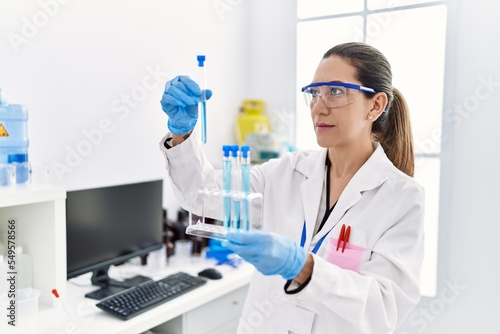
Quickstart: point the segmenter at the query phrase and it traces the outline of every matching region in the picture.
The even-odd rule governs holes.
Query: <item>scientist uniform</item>
[[[253,276],[238,329],[240,334],[254,333],[277,334],[285,333],[316,334],[336,333],[347,334],[390,334],[409,313],[419,300],[419,279],[424,250],[423,214],[424,200],[424,190],[410,177],[398,170],[387,157],[382,147],[376,142],[372,155],[351,179],[322,228],[315,234],[325,213],[326,174],[325,165],[327,148],[313,153],[297,152],[252,168],[251,175],[252,192],[263,193],[263,229],[290,238],[313,254],[314,264],[312,277],[298,289],[278,275],[265,276],[256,271]],[[166,158],[166,167],[170,176],[174,192],[183,207],[188,210],[196,210],[190,207],[189,193],[203,187],[210,189],[222,189],[222,173],[214,169],[205,157],[195,133],[182,144],[170,149],[165,148],[171,134],[162,139],[160,146]],[[330,243],[330,239],[338,238],[343,224],[351,227],[349,243],[365,250],[358,272],[342,268],[329,262],[325,257],[334,243]]]

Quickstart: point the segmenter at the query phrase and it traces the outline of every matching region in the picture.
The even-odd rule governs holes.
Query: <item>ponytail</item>
[[[393,99],[391,104],[388,108],[375,123],[373,129],[373,136],[376,141],[379,141],[389,159],[397,168],[409,176],[413,176],[414,172],[414,154],[412,134],[408,107],[405,99],[400,91],[393,87]]]

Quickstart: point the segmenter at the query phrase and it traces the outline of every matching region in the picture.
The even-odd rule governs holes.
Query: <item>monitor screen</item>
[[[145,255],[154,250],[161,248],[162,242],[163,209],[162,204],[162,180],[72,191],[67,191],[66,210],[67,246],[67,273],[68,279],[89,272],[93,272],[92,283],[102,286],[109,286],[107,271],[110,265],[118,265],[133,257]]]

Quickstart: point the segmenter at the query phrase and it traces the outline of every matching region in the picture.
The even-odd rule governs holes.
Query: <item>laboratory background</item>
[[[158,146],[167,129],[167,118],[161,109],[160,102],[165,82],[179,74],[197,77],[196,54],[206,54],[206,81],[213,94],[207,105],[207,143],[203,145],[207,156],[216,167],[221,167],[221,145],[236,143],[235,129],[244,100],[263,100],[265,115],[269,121],[264,158],[279,155],[288,150],[316,148],[308,111],[303,103],[299,88],[309,83],[323,52],[335,44],[350,41],[365,41],[379,48],[393,66],[395,84],[408,99],[412,120],[417,158],[416,176],[426,189],[427,200],[426,225],[427,230],[424,296],[396,333],[499,333],[500,288],[498,281],[500,270],[496,257],[500,230],[499,199],[500,171],[500,106],[500,45],[495,36],[500,35],[500,2],[493,0],[474,1],[362,0],[344,2],[313,0],[186,0],[180,1],[86,0],[3,0],[0,5],[0,85],[8,102],[25,105],[28,111],[29,159],[34,168],[49,169],[50,181],[71,190],[164,179],[163,204],[173,220],[179,208],[166,176],[165,163]]]

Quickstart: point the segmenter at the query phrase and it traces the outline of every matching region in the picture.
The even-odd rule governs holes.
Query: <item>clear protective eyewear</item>
[[[328,108],[332,108],[341,107],[356,102],[359,92],[362,91],[374,94],[376,93],[374,89],[355,84],[334,81],[332,82],[318,82],[309,84],[301,89],[305,98],[306,105],[311,108],[313,108],[321,98],[324,104]]]

